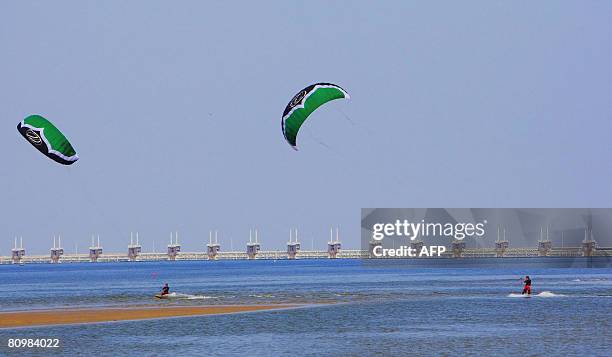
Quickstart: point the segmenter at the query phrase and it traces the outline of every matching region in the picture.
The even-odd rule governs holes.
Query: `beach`
[[[275,304],[273,305],[236,305],[214,306],[187,306],[165,307],[149,307],[78,309],[59,309],[39,311],[0,312],[0,328],[10,328],[49,325],[59,325],[85,323],[95,323],[116,321],[139,320],[164,318],[209,315],[226,314],[267,310],[296,307],[298,305],[287,305]]]

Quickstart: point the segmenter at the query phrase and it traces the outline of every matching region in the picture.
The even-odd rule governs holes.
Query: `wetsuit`
[[[169,293],[169,288],[168,286],[164,286],[162,290],[162,295],[170,294]]]
[[[530,295],[531,293],[531,280],[530,278],[526,278],[524,281],[525,286],[522,292],[522,294],[524,294],[526,293]]]

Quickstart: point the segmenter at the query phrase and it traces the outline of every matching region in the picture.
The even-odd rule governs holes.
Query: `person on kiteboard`
[[[524,288],[521,294],[526,294],[531,295],[531,280],[529,276],[525,276],[524,280],[523,278]]]
[[[168,283],[165,283],[164,287],[162,289],[161,296],[169,294],[169,287]]]

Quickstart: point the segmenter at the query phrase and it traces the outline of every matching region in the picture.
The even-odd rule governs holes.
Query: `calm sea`
[[[431,266],[386,264],[371,266],[355,260],[250,261],[118,263],[0,266],[0,311],[77,307],[152,305],[156,306],[187,305],[280,303],[308,303],[304,308],[238,314],[126,322],[0,330],[0,355],[44,354],[130,356],[169,355],[241,355],[245,356],[290,355],[500,355],[570,355],[609,356],[612,349],[612,270],[609,263],[591,269],[592,261],[573,259],[570,268],[550,268],[550,258],[513,259],[505,257],[503,266],[497,260],[481,260],[482,264],[468,269],[454,263]],[[60,338],[62,348],[53,351],[11,350],[6,347],[8,338],[41,337]],[[181,297],[172,301],[160,301],[153,298],[165,281]],[[529,299],[514,296],[521,291],[520,276],[532,276],[534,296]]]

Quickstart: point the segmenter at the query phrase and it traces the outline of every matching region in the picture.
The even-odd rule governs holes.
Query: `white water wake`
[[[197,295],[186,294],[173,292],[173,293],[168,294],[166,298],[173,299],[182,299],[191,300],[208,299],[212,299],[217,298],[213,296]]]
[[[560,294],[556,294],[549,291],[542,291],[541,293],[535,294],[527,295],[529,294],[522,294],[512,293],[507,296],[510,297],[527,298],[532,297],[548,298],[557,297],[564,297],[567,295]]]

